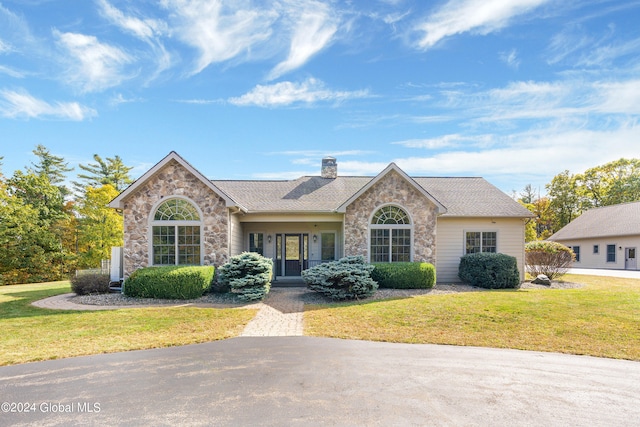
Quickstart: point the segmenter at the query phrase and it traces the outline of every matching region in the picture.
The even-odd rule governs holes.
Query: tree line
[[[640,159],[622,159],[591,168],[582,173],[572,173],[566,170],[554,176],[550,183],[545,185],[546,192],[545,196],[540,196],[531,185],[527,185],[519,195],[518,201],[526,207],[535,215],[534,219],[527,224],[526,235],[526,241],[542,240],[547,238],[589,209],[623,203],[640,201]]]
[[[120,214],[106,205],[132,182],[129,172],[133,167],[126,166],[119,156],[103,158],[96,153],[93,157],[94,162],[80,165],[77,180],[71,182],[71,190],[66,184],[67,174],[73,170],[62,157],[53,155],[44,145],[38,145],[33,151],[37,159],[22,170],[17,170],[9,177],[3,175],[1,165],[4,158],[0,157],[0,284],[27,283],[67,279],[76,269],[99,267],[101,260],[110,258],[111,246],[122,246],[123,232],[123,222]]]

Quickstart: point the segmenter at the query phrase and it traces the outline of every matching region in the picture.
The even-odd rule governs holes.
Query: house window
[[[201,221],[197,209],[189,201],[182,199],[171,199],[164,202],[157,208],[152,221],[152,265],[201,265]]]
[[[580,246],[572,246],[571,250],[572,249],[575,255],[575,260],[576,262],[580,262]]]
[[[608,262],[615,263],[616,261],[616,245],[607,245],[607,250],[606,261]]]
[[[336,244],[335,246],[336,240],[336,234],[332,232],[328,233],[320,233],[321,245],[321,261],[331,261],[335,260]]]
[[[249,233],[249,252],[255,252],[261,254],[259,255],[264,255],[264,237],[263,233]]]
[[[475,231],[473,232],[466,232],[465,239],[466,250],[465,253],[470,254],[484,252],[493,253],[497,253],[497,232],[483,232]]]
[[[593,248],[593,252],[594,254],[598,254],[599,252],[599,245],[594,245]]]
[[[411,222],[407,213],[402,209],[396,206],[390,205],[381,208],[373,215],[370,226],[370,258],[371,262],[407,262],[411,261],[412,246],[411,231]]]

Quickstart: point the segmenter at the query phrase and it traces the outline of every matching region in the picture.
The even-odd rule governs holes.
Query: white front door
[[[629,247],[625,248],[625,269],[630,270],[636,270],[637,268],[636,248],[632,248]]]

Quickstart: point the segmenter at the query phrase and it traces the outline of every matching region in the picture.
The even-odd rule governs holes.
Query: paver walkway
[[[258,313],[250,323],[244,329],[242,336],[303,336],[303,317],[304,305],[301,298],[302,294],[306,292],[306,288],[272,288],[263,302],[240,307],[241,308],[259,308]],[[32,305],[40,308],[66,310],[108,310],[113,309],[150,307],[150,305],[97,305],[79,304],[72,301],[75,294],[70,293],[55,296],[33,302]],[[212,307],[223,307],[219,304],[183,304],[187,306]]]

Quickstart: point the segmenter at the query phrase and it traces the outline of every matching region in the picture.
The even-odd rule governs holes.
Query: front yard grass
[[[32,301],[59,294],[70,292],[69,282],[55,282],[51,283],[7,286],[0,286],[0,366],[27,362],[112,352],[174,346],[212,341],[238,336],[257,311],[250,309],[222,309],[187,307],[161,307],[139,308],[99,311],[65,311],[41,309],[30,305]]]
[[[556,352],[635,360],[640,360],[640,280],[589,276],[565,275],[563,281],[585,283],[586,287],[579,289],[556,290],[544,289],[500,290],[423,296],[403,299],[305,306],[305,335],[391,342],[441,344],[503,348]]]

